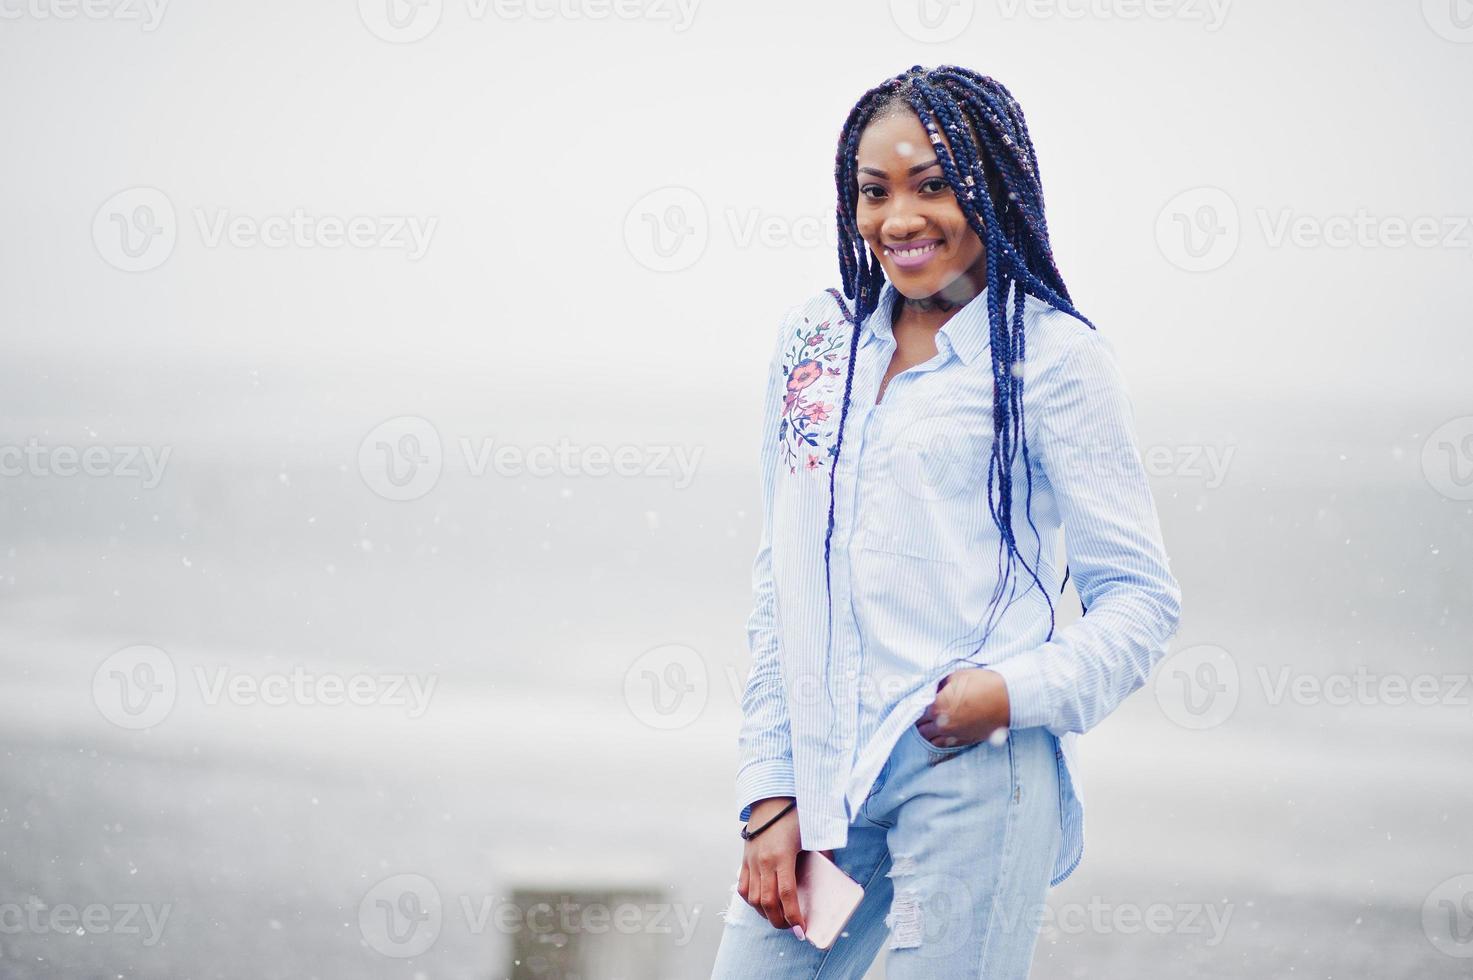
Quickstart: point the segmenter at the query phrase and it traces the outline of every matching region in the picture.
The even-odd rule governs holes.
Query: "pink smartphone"
[[[799,850],[796,861],[797,888],[799,904],[806,921],[805,938],[819,949],[829,950],[864,897],[864,888],[819,851]]]

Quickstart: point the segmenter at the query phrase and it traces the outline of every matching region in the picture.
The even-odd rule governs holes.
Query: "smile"
[[[895,264],[903,268],[912,269],[925,264],[942,243],[940,239],[934,239],[922,243],[901,247],[883,246],[884,252],[894,260]]]

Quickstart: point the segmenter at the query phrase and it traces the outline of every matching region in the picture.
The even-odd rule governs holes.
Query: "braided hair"
[[[1024,314],[1025,294],[1030,294],[1096,328],[1075,309],[1054,260],[1048,236],[1038,163],[1021,108],[1003,84],[966,68],[946,64],[927,70],[918,65],[865,92],[850,112],[839,136],[835,175],[837,193],[838,253],[844,294],[856,302],[847,374],[830,479],[830,503],[824,562],[827,570],[834,519],[833,479],[849,404],[860,328],[878,304],[885,281],[882,266],[860,234],[857,223],[857,147],[869,122],[909,110],[923,123],[944,175],[969,225],[985,246],[994,397],[994,439],[988,474],[988,506],[999,531],[998,580],[989,605],[987,633],[1012,575],[1013,561],[1021,562],[1049,604],[1051,639],[1055,623],[1053,605],[1035,570],[1019,551],[1012,526],[1012,467],[1020,449],[1027,478],[1025,512],[1039,549],[1042,543],[1031,515],[1032,476],[1023,412]],[[1007,296],[1013,297],[1011,322],[1007,314]]]

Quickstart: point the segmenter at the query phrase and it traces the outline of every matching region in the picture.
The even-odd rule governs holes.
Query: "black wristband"
[[[745,825],[741,831],[741,835],[744,840],[750,840],[765,830],[778,820],[785,815],[796,806],[796,800],[792,800],[785,808],[775,815],[768,821],[754,831],[749,831]]]

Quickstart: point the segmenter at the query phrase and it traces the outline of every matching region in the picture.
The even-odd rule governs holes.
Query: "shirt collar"
[[[987,309],[987,289],[985,288],[952,316],[938,331],[964,364],[970,365],[990,348],[990,325]],[[893,340],[891,316],[892,305],[900,293],[887,279],[882,289],[876,308],[867,319],[865,325],[867,332],[876,338],[888,341]]]

